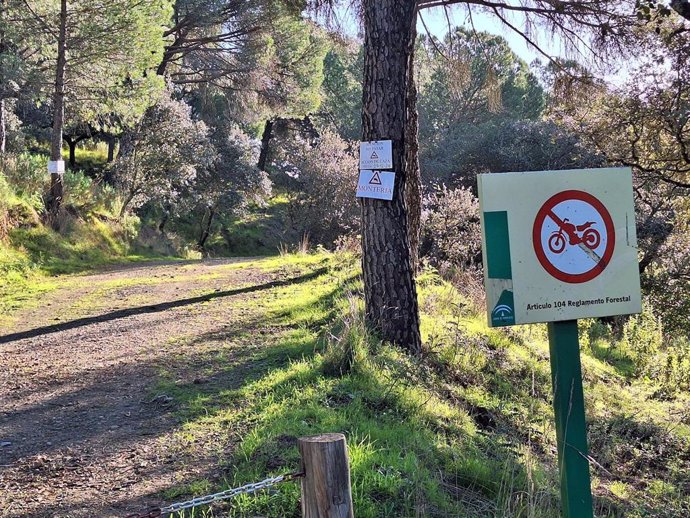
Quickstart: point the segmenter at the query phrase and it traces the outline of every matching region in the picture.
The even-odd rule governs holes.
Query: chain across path
[[[155,518],[175,513],[203,505],[207,505],[218,501],[231,499],[242,494],[251,494],[274,486],[280,483],[290,481],[304,476],[304,473],[291,473],[293,474],[282,475],[274,477],[270,477],[259,482],[248,484],[213,494],[197,497],[187,501],[172,504],[164,507],[152,509],[145,513],[141,514],[131,514],[124,518]]]

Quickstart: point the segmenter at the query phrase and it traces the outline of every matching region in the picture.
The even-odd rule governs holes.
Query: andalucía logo
[[[512,291],[504,290],[499,298],[499,299],[491,314],[492,326],[505,326],[514,325],[515,323],[514,300]]]

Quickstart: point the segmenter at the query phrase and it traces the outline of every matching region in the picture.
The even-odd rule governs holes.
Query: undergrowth
[[[257,316],[272,332],[266,333],[249,363],[253,366],[241,387],[211,393],[194,386],[179,387],[172,382],[175,373],[164,374],[158,388],[180,403],[180,415],[185,423],[179,434],[192,444],[212,431],[234,446],[219,455],[215,475],[170,488],[162,497],[175,500],[222,487],[232,487],[300,468],[296,442],[299,437],[328,432],[344,432],[349,444],[355,514],[359,517],[558,517],[559,503],[547,343],[543,326],[498,330],[488,329],[476,307],[431,270],[418,278],[425,350],[422,358],[411,358],[398,348],[381,342],[364,324],[361,285],[353,259],[329,258],[329,271],[298,287],[284,288],[267,297]],[[596,513],[608,517],[681,517],[690,504],[688,493],[690,454],[688,418],[676,413],[689,408],[685,395],[662,401],[655,396],[655,385],[648,379],[630,379],[586,349],[583,356]],[[238,498],[229,504],[197,509],[191,516],[236,516],[299,517],[299,487],[295,484],[286,484],[273,491]],[[591,324],[585,334],[592,340],[613,340],[607,331]]]
[[[5,154],[0,159],[0,324],[6,323],[18,309],[39,304],[41,295],[54,290],[59,286],[52,277],[61,274],[88,271],[106,264],[142,260],[159,256],[149,250],[136,247],[139,221],[134,215],[118,219],[115,215],[118,198],[110,187],[94,180],[81,171],[66,171],[64,178],[66,194],[55,230],[44,225],[44,194],[48,188],[47,158],[39,153]]]

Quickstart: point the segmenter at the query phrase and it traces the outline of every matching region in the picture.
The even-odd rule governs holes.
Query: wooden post
[[[301,480],[302,500],[302,518],[354,518],[351,488],[349,464],[346,441],[344,434],[324,434],[319,436],[300,438],[298,443],[302,461],[304,476]]]

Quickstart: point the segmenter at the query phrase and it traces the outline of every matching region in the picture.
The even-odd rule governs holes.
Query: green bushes
[[[114,260],[121,261],[127,258],[138,235],[140,225],[138,217],[130,216],[118,220],[113,217],[113,209],[117,208],[119,197],[112,187],[101,184],[85,175],[82,171],[66,171],[64,176],[65,192],[63,207],[57,222],[58,232],[41,225],[41,218],[44,208],[43,197],[49,186],[49,178],[45,156],[30,153],[14,154],[0,155],[0,286],[0,309],[9,311],[22,305],[20,294],[39,292],[39,288],[46,285],[45,275],[82,271]]]
[[[359,222],[359,206],[353,192],[358,166],[353,144],[341,139],[336,133],[324,132],[316,143],[298,142],[283,145],[276,161],[280,165],[276,167],[278,171],[273,175],[278,185],[283,185],[286,189],[288,197],[288,213],[291,225],[299,236],[307,235],[318,244],[331,245],[344,235],[357,232]]]
[[[671,336],[663,329],[662,320],[652,309],[650,303],[644,303],[642,314],[631,317],[624,323],[619,340],[615,340],[613,331],[599,321],[591,319],[580,321],[580,331],[584,347],[590,350],[594,356],[615,366],[624,374],[631,378],[645,379],[658,388],[656,395],[660,397],[672,397],[690,388],[690,341],[683,335]]]
[[[36,207],[41,205],[40,197],[24,194],[22,197],[22,191],[17,189],[16,185],[9,181],[11,177],[19,178],[23,172],[27,173],[28,177],[32,177],[31,160],[25,160],[12,155],[0,156],[0,171],[4,174],[0,174],[0,239],[5,239],[13,228],[30,228],[39,224]],[[10,173],[9,177],[4,173]]]
[[[683,338],[677,338],[669,345],[663,365],[660,380],[665,390],[671,393],[690,390],[690,341]]]
[[[64,201],[65,205],[78,209],[82,213],[87,213],[91,212],[96,208],[97,202],[97,198],[96,194],[97,188],[92,179],[84,175],[83,171],[67,171],[64,176],[64,188],[65,194]]]
[[[422,218],[422,231],[420,253],[425,257],[446,276],[453,277],[457,271],[477,273],[481,263],[481,238],[478,200],[468,189],[449,189],[445,186],[425,197]]]
[[[623,349],[627,351],[635,366],[635,371],[637,375],[649,375],[654,367],[654,362],[662,346],[663,340],[662,326],[660,318],[654,315],[649,306],[645,306],[642,314],[631,317],[624,325],[622,338],[620,344]]]
[[[20,202],[32,207],[35,211],[42,212],[44,205],[44,197],[49,187],[50,176],[47,172],[47,156],[38,154],[26,153],[19,154],[6,154],[0,158],[0,169],[2,173],[3,185],[0,189],[0,194],[6,206],[8,199],[13,198],[15,205]],[[65,194],[64,205],[75,209],[80,215],[87,216],[91,213],[98,210],[111,212],[113,202],[117,195],[112,187],[98,183],[87,176],[80,170],[67,170],[64,176]]]
[[[8,210],[10,206],[10,201],[12,194],[8,185],[4,177],[0,176],[0,239],[6,236],[9,229],[9,223]]]
[[[17,196],[27,200],[31,200],[34,206],[41,201],[42,194],[47,190],[49,183],[49,176],[47,172],[47,165],[48,157],[43,155],[28,153],[22,153],[20,154],[5,154],[0,159],[0,168],[7,182]]]

